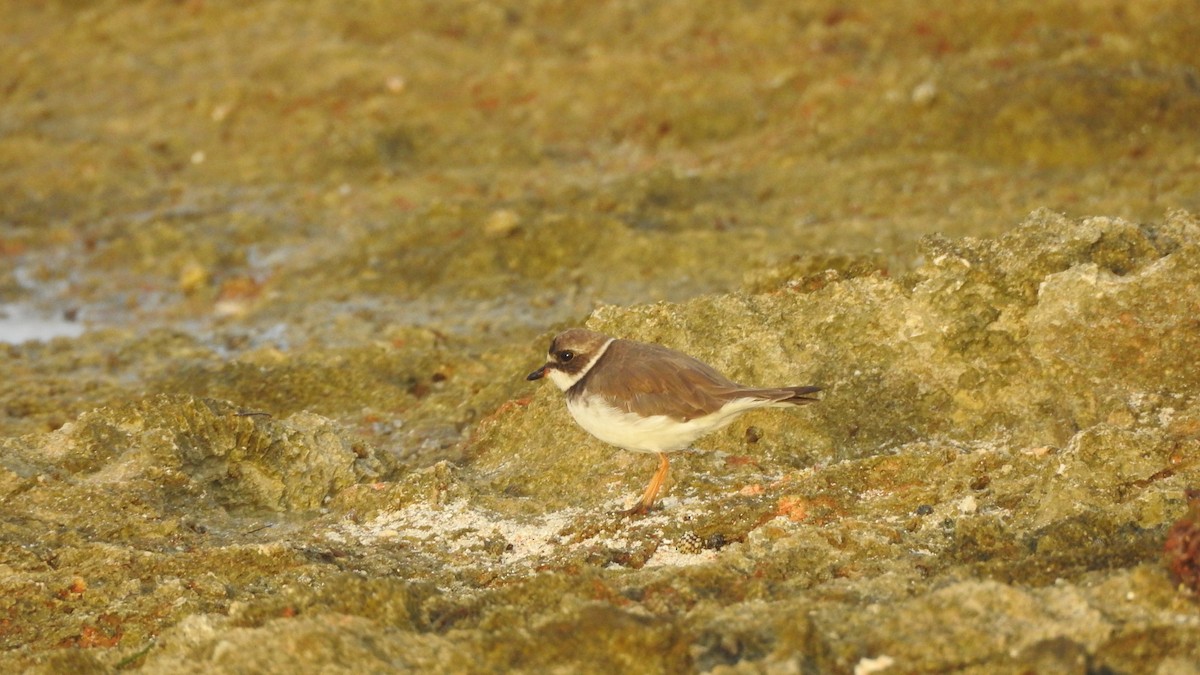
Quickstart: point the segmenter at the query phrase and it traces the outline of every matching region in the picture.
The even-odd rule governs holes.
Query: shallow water
[[[43,341],[60,337],[80,337],[88,328],[77,321],[66,318],[43,314],[26,305],[0,304],[0,342],[16,344],[34,340]]]

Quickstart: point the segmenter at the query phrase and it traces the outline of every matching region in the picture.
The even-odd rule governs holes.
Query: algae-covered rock
[[[1200,386],[1189,355],[1200,352],[1200,332],[1189,324],[1190,299],[1200,287],[1196,243],[1155,248],[1149,242],[1197,227],[1192,217],[1178,213],[1159,228],[1142,229],[1110,218],[1075,222],[1043,212],[1000,240],[948,242],[932,238],[926,245],[926,265],[918,270],[911,286],[880,276],[852,278],[801,295],[785,289],[766,295],[705,297],[685,304],[600,309],[588,327],[627,337],[655,341],[689,352],[739,380],[759,385],[816,384],[823,387],[823,403],[785,414],[770,412],[741,418],[725,432],[700,441],[701,448],[739,454],[752,451],[804,466],[818,461],[876,454],[931,435],[953,439],[1001,438],[1020,444],[1062,446],[1079,429],[1110,419],[1131,419],[1188,406]],[[558,391],[544,386],[527,407],[509,410],[511,424],[500,428],[485,425],[477,467],[512,466],[496,476],[523,477],[511,489],[543,499],[589,500],[597,490],[570,493],[570,484],[587,484],[586,474],[599,463],[606,477],[630,459],[614,459],[566,420]],[[493,429],[508,434],[502,453],[492,451]],[[1100,263],[1124,272],[1096,280]],[[762,436],[751,446],[745,434],[751,423]],[[545,432],[552,424],[565,427],[552,435]]]
[[[849,671],[860,659],[887,656],[903,669],[918,672],[952,670],[991,662],[995,667],[1012,657],[1056,639],[1079,645],[1079,653],[1093,651],[1113,633],[1113,627],[1099,608],[1091,605],[1083,592],[1073,588],[1048,588],[1029,591],[990,581],[966,581],[952,584],[910,600],[884,604],[868,604],[864,611],[851,610],[848,614],[818,615],[814,620],[818,636],[839,635],[838,644],[826,646],[835,660],[824,667]],[[1076,658],[1075,650],[1067,649],[1067,663]]]
[[[348,663],[357,668],[451,665],[538,671],[581,667],[668,672],[728,667],[840,672],[888,667],[905,671],[1104,668],[1137,669],[1185,657],[1200,637],[1193,597],[1175,589],[1162,553],[1167,530],[1185,511],[1184,490],[1200,481],[1199,374],[1183,366],[1197,347],[1192,321],[1200,230],[1188,213],[1138,227],[1110,217],[1074,220],[1041,211],[999,239],[927,239],[922,263],[910,275],[832,275],[822,284],[793,283],[794,263],[756,277],[755,292],[705,296],[683,303],[600,307],[584,322],[593,329],[681,348],[746,383],[822,385],[821,402],[798,410],[758,410],[676,456],[661,508],[637,520],[613,512],[635,497],[653,468],[647,458],[603,445],[572,423],[559,390],[520,379],[543,360],[544,338],[478,362],[491,390],[519,393],[479,420],[449,460],[397,471],[391,459],[321,416],[302,412],[280,419],[212,399],[165,394],[88,412],[54,432],[4,440],[2,463],[5,593],[11,645],[32,644],[34,651],[10,661],[51,670],[135,664],[152,672],[190,672],[200,667],[270,671]],[[122,566],[154,584],[111,575]],[[440,391],[425,398],[435,410],[450,394]],[[1168,642],[1146,638],[1166,629]]]
[[[207,499],[229,510],[305,511],[318,508],[330,496],[363,478],[377,476],[382,466],[369,449],[348,443],[328,420],[305,412],[277,422],[264,413],[241,410],[227,403],[184,396],[160,396],[133,405],[90,412],[38,442],[9,441],[8,456],[24,458],[21,471],[31,477],[39,470],[63,471],[81,483],[94,486],[113,485],[125,481],[153,481],[173,489],[168,499]]]
[[[662,515],[651,520],[665,541],[714,532],[730,543],[717,559],[775,581],[752,583],[755,597],[809,597],[809,590],[871,578],[883,598],[927,584],[919,578],[952,579],[973,571],[999,581],[918,595],[911,612],[882,622],[879,610],[845,599],[827,622],[817,621],[800,643],[744,650],[741,657],[805,653],[824,669],[851,669],[863,659],[886,658],[906,671],[1019,661],[1068,666],[1099,652],[1121,628],[1074,591],[1048,592],[1036,587],[1098,570],[1118,570],[1157,561],[1165,527],[1182,506],[1182,488],[1197,477],[1195,404],[1200,375],[1184,366],[1199,346],[1189,323],[1193,298],[1200,297],[1195,219],[1175,213],[1162,224],[1137,227],[1115,219],[1072,220],[1040,212],[999,240],[928,241],[925,265],[906,281],[877,276],[848,278],[800,294],[783,278],[772,294],[705,297],[680,305],[600,308],[586,324],[593,329],[682,348],[746,383],[823,385],[822,401],[801,411],[757,413],[697,443],[702,453],[677,456]],[[569,420],[558,390],[544,386],[529,400],[480,427],[470,468],[488,488],[487,503],[509,501],[521,512],[568,508],[610,510],[635,495],[651,467],[587,436]],[[822,533],[818,546],[786,523]],[[752,621],[729,631],[775,632]],[[975,635],[943,629],[927,640],[935,625],[982,631]],[[702,528],[674,530],[685,522],[704,523]],[[864,623],[852,640],[845,626]],[[589,536],[578,521],[567,531]]]
[[[400,630],[359,616],[324,613],[316,616],[275,619],[259,627],[238,627],[223,617],[194,616],[163,635],[161,651],[147,661],[147,669],[155,672],[200,673],[239,671],[267,673],[395,671],[408,672],[469,672],[478,665],[449,639],[438,635]]]
[[[1200,484],[1196,308],[1199,191],[1194,2],[880,3],[402,3],[261,0],[254,3],[3,3],[0,18],[4,110],[0,170],[0,298],[65,319],[85,334],[24,343],[0,325],[0,672],[968,672],[1193,672],[1200,635],[1196,596],[1171,575],[1190,570],[1186,495]],[[746,383],[820,385],[822,401],[800,409],[755,411],[674,456],[660,509],[633,519],[617,514],[643,489],[656,460],[601,444],[574,425],[557,390],[522,379],[542,361],[549,336],[572,324],[680,348]]]

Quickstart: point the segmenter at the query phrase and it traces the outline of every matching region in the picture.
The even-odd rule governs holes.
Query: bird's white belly
[[[644,417],[615,408],[596,396],[568,400],[568,409],[578,424],[598,439],[626,450],[651,453],[676,451],[686,447],[699,437],[720,429],[732,422],[737,416],[749,409],[763,406],[764,402],[746,399],[731,402],[719,411],[683,422],[661,415]]]

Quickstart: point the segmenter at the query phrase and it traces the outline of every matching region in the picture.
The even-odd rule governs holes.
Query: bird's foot
[[[624,509],[614,512],[615,515],[619,515],[627,517],[642,517],[648,515],[654,507],[654,503],[647,504],[640,500],[634,506],[628,509]]]

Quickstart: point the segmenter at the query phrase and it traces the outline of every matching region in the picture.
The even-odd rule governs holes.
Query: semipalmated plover
[[[629,451],[658,454],[660,465],[638,503],[626,513],[643,515],[651,508],[670,468],[666,453],[686,448],[699,437],[722,428],[747,411],[763,407],[802,405],[818,400],[808,395],[820,390],[813,386],[758,388],[737,384],[697,359],[660,345],[615,338],[586,329],[572,328],[557,335],[550,344],[548,362],[527,376],[530,381],[547,377],[566,393],[568,409],[578,424],[598,439]]]

